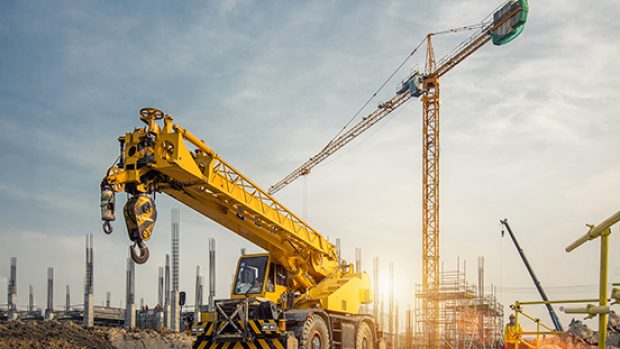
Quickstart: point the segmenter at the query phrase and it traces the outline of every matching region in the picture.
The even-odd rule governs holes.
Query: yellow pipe
[[[206,153],[210,156],[215,157],[217,157],[217,154],[203,142],[188,131],[180,126],[176,125],[173,125],[173,129],[180,134],[192,144]]]
[[[600,266],[599,307],[607,307],[608,303],[608,268],[609,246],[609,235],[611,234],[611,230],[608,226],[605,230],[600,233],[601,239]],[[599,349],[605,349],[607,330],[608,313],[601,313],[599,316]]]
[[[530,320],[538,324],[548,330],[557,333],[559,332],[552,330],[554,329],[550,327],[541,322],[540,319],[534,317],[520,310],[519,309],[519,313],[526,317]]]
[[[560,304],[581,303],[587,303],[598,302],[600,298],[595,298],[597,299],[586,299],[568,300],[564,300],[542,301],[535,301],[521,302],[518,304],[525,305],[530,305],[551,304]]]
[[[620,211],[618,211],[597,226],[590,226],[590,230],[575,241],[564,249],[569,253],[589,240],[595,239],[603,234],[603,232],[609,228],[614,224],[620,221]]]

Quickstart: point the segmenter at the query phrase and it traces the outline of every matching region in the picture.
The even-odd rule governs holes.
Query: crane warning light
[[[522,33],[526,22],[529,8],[527,0],[512,0],[508,2],[493,14],[494,29],[489,32],[494,45],[499,46],[509,43]],[[512,16],[506,20],[505,16]],[[514,13],[514,12],[518,8],[518,12]]]

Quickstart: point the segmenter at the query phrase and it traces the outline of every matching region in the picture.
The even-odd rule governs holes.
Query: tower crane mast
[[[412,97],[420,97],[422,104],[422,257],[422,317],[419,322],[421,326],[420,331],[423,335],[422,346],[429,349],[440,348],[439,299],[439,199],[440,113],[440,88],[439,79],[491,40],[495,46],[504,45],[520,35],[524,27],[529,9],[527,0],[508,0],[488,16],[478,25],[458,28],[427,34],[426,39],[427,48],[425,60],[425,72],[414,71],[402,84],[396,95],[361,120],[348,131],[332,141],[318,153],[271,187],[269,193],[274,194],[301,176],[309,174],[314,167],[402,105]],[[432,40],[433,36],[472,29],[479,29],[447,55],[436,61]]]

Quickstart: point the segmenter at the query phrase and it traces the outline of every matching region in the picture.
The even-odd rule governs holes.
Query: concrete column
[[[126,305],[125,314],[125,327],[128,328],[135,328],[136,326],[136,305],[137,304],[133,303],[132,304],[128,304]]]
[[[125,320],[125,328],[135,328],[136,324],[136,316],[135,293],[135,264],[131,258],[127,258],[127,263],[126,288],[126,297]]]
[[[179,253],[180,235],[180,213],[179,209],[173,209],[172,213],[172,283],[171,312],[172,318],[171,329],[178,332],[180,329],[180,306],[178,305],[179,297],[179,281],[180,257]]]
[[[170,278],[170,256],[166,253],[165,266],[165,285],[164,298],[164,320],[165,328],[170,329],[171,327],[171,317],[170,290],[171,292],[170,285],[171,285]]]
[[[35,305],[34,304],[34,299],[33,286],[31,285],[29,285],[29,297],[28,308],[28,312],[30,313],[34,312]]]
[[[341,264],[341,240],[340,238],[336,238],[336,249],[338,257],[338,264]]]
[[[93,240],[93,234],[86,234],[85,255],[85,272],[84,297],[83,327],[89,328],[94,326],[94,263]]]
[[[379,281],[379,257],[373,257],[373,286],[374,290],[373,309],[373,314],[375,321],[379,322],[379,300],[380,296]]]
[[[8,321],[16,320],[18,316],[17,305],[17,261],[16,257],[10,257],[10,277],[8,285],[8,310],[7,317]]]
[[[158,271],[158,293],[157,304],[161,307],[163,307],[164,303],[164,268],[159,266]]]
[[[94,293],[84,294],[84,304],[83,325],[84,327],[89,328],[94,326]]]
[[[180,331],[180,306],[178,305],[179,301],[179,291],[175,291],[173,290],[171,294],[171,330],[178,332]]]
[[[361,248],[356,248],[355,251],[355,272],[357,273],[361,273],[362,271],[362,252]]]
[[[51,320],[54,318],[53,301],[53,286],[54,288],[53,281],[54,269],[50,267],[49,267],[47,271],[47,306],[45,312],[45,320]]]
[[[194,319],[198,320],[200,316],[200,308],[202,304],[202,277],[200,274],[200,266],[197,266],[196,269],[195,291],[194,312]]]
[[[393,262],[391,262],[389,268],[389,299],[388,322],[388,328],[389,334],[393,336],[394,330],[394,279],[393,266]]]
[[[208,298],[209,311],[214,311],[214,300],[216,292],[216,246],[214,238],[209,238],[209,300]]]
[[[400,342],[399,344],[400,339],[399,332],[399,307],[397,302],[395,306],[394,321],[395,325],[394,326],[394,338],[393,342],[394,344],[393,348],[400,348]]]

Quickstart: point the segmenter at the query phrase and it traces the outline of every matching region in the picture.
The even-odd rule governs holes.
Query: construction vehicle
[[[440,345],[439,300],[438,294],[440,281],[439,264],[439,207],[439,185],[440,125],[439,114],[440,78],[446,74],[472,54],[489,42],[499,46],[509,43],[521,34],[526,23],[529,9],[528,0],[507,0],[478,24],[430,33],[426,37],[409,55],[399,68],[403,66],[417,51],[422,44],[426,41],[425,71],[415,70],[397,86],[396,94],[391,99],[379,104],[377,108],[348,130],[340,133],[315,155],[270,187],[269,193],[274,194],[298,178],[309,174],[313,168],[411,99],[419,97],[422,102],[422,248],[422,292],[418,295],[422,301],[419,324],[423,338],[419,343],[422,348],[437,349]],[[464,31],[475,30],[473,34],[441,59],[436,62],[432,39],[439,35]],[[373,97],[382,89],[380,88]]]
[[[507,230],[522,260],[525,265],[528,272],[540,296],[544,302],[550,302],[539,280],[535,274],[523,250],[517,240],[509,224],[508,223],[507,218],[499,221]],[[545,303],[545,305],[549,314],[556,331],[560,332],[564,331],[560,321],[551,303]],[[502,238],[504,235],[504,230],[502,230]]]
[[[174,124],[171,116],[153,108],[142,108],[140,118],[146,125],[120,137],[120,155],[116,164],[109,169],[101,184],[101,216],[105,233],[112,233],[111,221],[115,220],[115,193],[125,192],[130,195],[123,210],[130,241],[134,242],[130,249],[131,257],[138,264],[146,263],[150,254],[145,243],[152,235],[157,213],[154,198],[156,192],[166,193],[175,199],[264,249],[267,253],[244,255],[239,259],[230,299],[215,301],[214,310],[201,314],[201,319],[193,324],[192,331],[196,336],[194,348],[215,348],[222,344],[224,348],[312,348],[316,349],[339,348],[377,348],[380,340],[375,321],[371,316],[360,313],[361,305],[372,302],[373,294],[367,274],[340,260],[336,247],[318,232],[219,156],[207,145],[181,126]],[[163,118],[163,126],[157,122]]]

